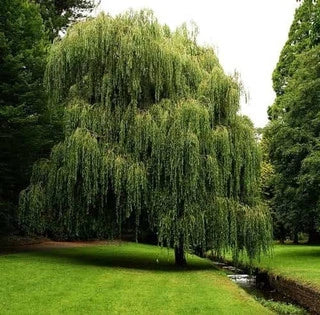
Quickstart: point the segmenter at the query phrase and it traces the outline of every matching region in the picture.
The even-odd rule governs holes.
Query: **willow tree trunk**
[[[179,244],[175,246],[174,251],[175,249],[175,264],[178,266],[185,266],[186,264],[186,260],[185,256],[184,247],[183,239],[184,238],[180,237],[179,242]]]
[[[187,264],[185,256],[184,247],[184,237],[183,232],[179,234],[178,244],[176,244],[174,248],[175,254],[175,264],[178,266],[184,266]],[[182,219],[181,218],[183,215],[185,209],[185,204],[184,200],[181,200],[178,205],[178,219]]]

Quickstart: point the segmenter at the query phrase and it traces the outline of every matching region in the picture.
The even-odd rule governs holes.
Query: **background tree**
[[[319,2],[312,0],[304,0],[298,9],[297,9],[289,32],[288,39],[282,50],[276,67],[273,73],[273,87],[277,97],[276,102],[268,109],[269,118],[274,119],[281,118],[286,109],[280,101],[280,97],[285,91],[289,78],[295,73],[294,62],[297,56],[301,53],[309,50],[313,46],[319,42],[320,34],[319,30],[320,12]]]
[[[34,1],[40,5],[40,12],[43,19],[45,27],[48,33],[49,37],[51,41],[58,36],[60,31],[65,32],[68,26],[77,21],[85,17],[99,4],[99,0],[38,0]]]
[[[285,93],[281,100],[288,109],[281,123],[277,122],[272,127],[272,146],[270,151],[270,155],[278,174],[276,201],[283,208],[280,212],[284,214],[284,218],[296,232],[304,231],[309,233],[309,242],[315,242],[319,241],[319,207],[318,203],[319,187],[317,179],[319,175],[316,170],[319,147],[319,114],[320,110],[319,95],[319,73],[320,50],[318,45],[306,53],[300,55],[295,64],[296,68],[296,72],[290,80]]]
[[[281,52],[279,60],[273,74],[273,79],[274,89],[277,95],[278,96],[284,93],[288,78],[293,74],[294,70],[292,66],[295,59],[298,54],[309,49],[316,41],[317,36],[314,35],[316,29],[315,24],[317,24],[318,10],[319,8],[316,0],[305,0],[296,11],[288,36],[288,39]]]
[[[263,199],[266,203],[271,213],[273,221],[273,236],[278,239],[284,241],[286,235],[283,231],[282,227],[276,217],[277,214],[273,211],[272,203],[274,195],[274,186],[275,174],[274,167],[271,162],[269,153],[270,145],[269,140],[266,135],[267,135],[266,127],[264,128],[257,128],[256,130],[258,134],[259,144],[260,150],[262,154],[260,183],[261,192]]]
[[[52,39],[70,23],[84,14],[85,8],[91,9],[94,1],[43,1],[39,4],[29,0],[3,0],[0,5],[0,149],[0,234],[16,229],[16,209],[19,193],[29,180],[33,162],[42,157],[47,157],[53,144],[60,140],[62,132],[61,124],[62,114],[57,111],[53,114],[48,111],[46,94],[43,85],[43,79],[48,47],[50,43],[48,36]],[[43,25],[43,16],[45,20],[45,26]]]
[[[274,73],[274,85],[277,96],[275,103],[270,109],[271,117],[271,122],[265,133],[269,146],[269,155],[275,170],[274,185],[274,196],[272,202],[273,211],[275,215],[276,224],[282,227],[282,232],[291,234],[295,242],[298,242],[298,232],[307,232],[309,236],[309,242],[316,242],[320,241],[318,230],[319,226],[318,185],[316,178],[319,174],[314,170],[318,150],[319,134],[319,125],[318,118],[320,109],[319,104],[319,47],[318,40],[319,36],[318,27],[320,19],[319,10],[319,1],[305,1],[297,11],[295,18],[289,34],[289,39],[281,53],[280,60]]]
[[[270,227],[268,213],[260,203],[258,187],[260,160],[252,125],[249,120],[237,115],[240,93],[238,84],[234,79],[224,74],[212,49],[196,45],[196,31],[182,27],[173,32],[166,26],[161,26],[149,10],[136,13],[130,12],[113,18],[103,14],[93,20],[76,24],[61,41],[54,44],[50,52],[46,75],[46,83],[52,106],[67,106],[65,118],[65,139],[53,148],[50,160],[41,160],[34,168],[30,186],[21,195],[20,221],[28,232],[46,233],[51,236],[63,238],[113,237],[121,234],[122,223],[134,216],[137,231],[141,217],[146,217],[156,233],[161,244],[174,247],[178,264],[185,264],[185,250],[197,246],[214,249],[218,254],[227,249],[231,249],[236,257],[241,251],[246,251],[250,258],[267,249],[270,239]]]
[[[0,219],[0,230],[2,231],[15,220],[14,206],[17,202],[18,192],[27,183],[32,163],[41,156],[41,152],[47,145],[44,135],[44,131],[39,121],[39,116],[43,111],[45,97],[42,86],[42,80],[45,64],[46,48],[47,42],[38,6],[28,1],[22,0],[5,0],[1,2],[0,19],[0,141]]]

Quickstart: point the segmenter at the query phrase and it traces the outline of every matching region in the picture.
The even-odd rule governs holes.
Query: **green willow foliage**
[[[120,235],[122,223],[133,215],[138,229],[141,215],[148,217],[149,224],[157,234],[160,244],[188,248],[198,246],[214,249],[218,254],[230,248],[235,255],[245,250],[251,258],[267,250],[271,237],[269,214],[259,200],[259,183],[260,157],[252,128],[246,119],[237,115],[240,93],[239,85],[234,78],[225,75],[212,49],[198,46],[196,42],[196,32],[184,26],[173,32],[166,26],[160,25],[150,11],[128,12],[113,18],[103,14],[92,20],[79,23],[71,28],[65,37],[54,45],[50,53],[46,74],[46,84],[52,106],[66,105],[65,124],[65,140],[54,147],[50,159],[41,161],[35,165],[30,185],[21,195],[20,206],[20,221],[29,232],[46,233],[62,237],[115,236]]]

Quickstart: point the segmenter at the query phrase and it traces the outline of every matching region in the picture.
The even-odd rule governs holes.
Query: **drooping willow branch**
[[[65,37],[51,48],[46,74],[46,84],[49,94],[51,107],[65,106],[65,140],[54,147],[49,160],[43,160],[35,165],[29,187],[20,194],[20,221],[28,232],[46,233],[62,238],[113,237],[118,235],[125,220],[133,217],[137,228],[142,216],[148,219],[150,226],[157,234],[160,243],[173,246],[213,248],[218,254],[230,248],[236,257],[241,251],[246,251],[251,258],[267,250],[271,237],[269,214],[259,200],[258,186],[260,167],[260,156],[251,126],[247,119],[238,115],[240,91],[237,81],[224,73],[212,49],[197,44],[192,30],[182,27],[173,32],[166,26],[160,25],[150,11],[129,12],[114,18],[103,14],[96,18],[73,26]]]

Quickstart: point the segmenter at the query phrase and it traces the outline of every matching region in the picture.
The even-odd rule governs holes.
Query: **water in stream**
[[[213,261],[214,265],[218,268],[226,272],[228,277],[234,282],[248,293],[253,296],[259,299],[263,299],[267,301],[272,301],[286,303],[290,304],[295,305],[295,302],[271,287],[267,281],[264,281],[263,278],[257,277],[256,275],[247,273],[243,270],[228,264],[221,262]],[[304,314],[308,314],[305,310]]]

